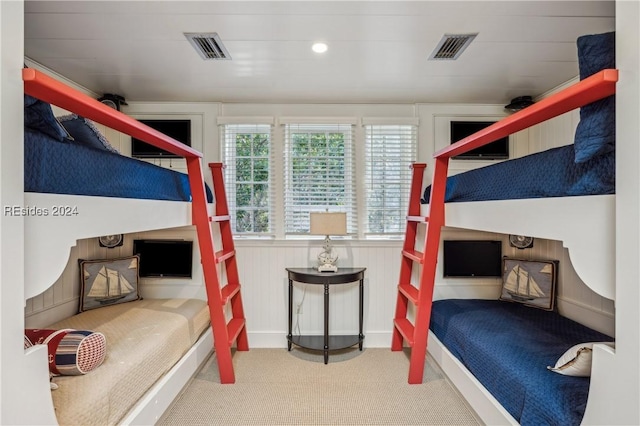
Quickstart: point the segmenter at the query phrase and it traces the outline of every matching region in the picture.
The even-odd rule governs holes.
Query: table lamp
[[[318,272],[337,272],[336,262],[338,258],[337,254],[333,250],[329,235],[346,235],[346,213],[334,212],[312,212],[310,215],[310,234],[315,235],[325,235],[323,250],[318,256]]]

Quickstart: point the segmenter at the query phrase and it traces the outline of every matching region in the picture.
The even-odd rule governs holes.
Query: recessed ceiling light
[[[322,53],[326,52],[328,48],[327,44],[320,42],[316,43],[315,42],[312,46],[312,50],[317,53]]]

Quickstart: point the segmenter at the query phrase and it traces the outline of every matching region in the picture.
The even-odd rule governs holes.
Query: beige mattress
[[[87,311],[54,324],[47,328],[70,328],[99,331],[105,335],[107,343],[106,359],[101,366],[83,376],[60,376],[52,379],[60,388],[51,392],[58,421],[61,425],[116,425],[156,381],[174,365],[198,339],[209,324],[209,313],[205,301],[192,299],[165,299],[161,300],[141,300]]]

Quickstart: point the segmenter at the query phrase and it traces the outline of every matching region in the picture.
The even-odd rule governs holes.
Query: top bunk
[[[34,69],[24,68],[23,75],[25,97],[24,162],[24,204],[15,213],[25,217],[25,255],[30,267],[25,268],[25,299],[35,296],[45,290],[57,279],[67,264],[71,248],[80,239],[109,235],[180,227],[192,225],[194,212],[192,206],[198,203],[207,206],[207,211],[211,212],[212,193],[204,181],[201,165],[202,153]],[[185,159],[190,174],[185,174],[120,154],[111,147],[92,122],[98,123],[141,140]],[[60,118],[54,117],[51,104],[73,113]]]
[[[439,195],[430,186],[425,189],[421,200],[423,215],[428,216],[431,198],[444,197],[444,224],[448,227],[479,230],[497,233],[523,235],[561,241],[568,250],[576,272],[591,289],[605,298],[615,299],[615,95],[615,87],[618,77],[613,55],[615,32],[581,37],[578,42],[580,81],[477,132],[433,154],[438,169],[438,163],[443,164],[445,172],[451,158],[571,111],[580,107],[580,121],[573,141],[566,141],[566,145],[447,177]]]

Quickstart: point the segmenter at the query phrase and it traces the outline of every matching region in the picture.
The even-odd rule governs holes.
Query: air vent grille
[[[204,60],[230,60],[231,58],[228,52],[217,33],[183,33]]]
[[[445,34],[429,57],[430,60],[456,60],[461,54],[464,51],[477,35],[477,34],[463,34],[459,35]]]

